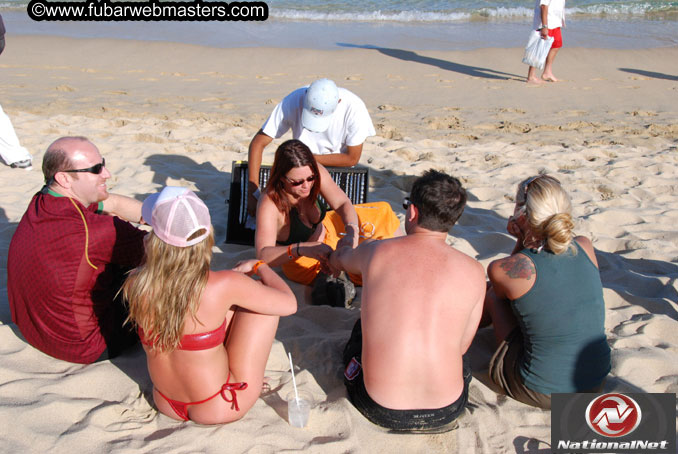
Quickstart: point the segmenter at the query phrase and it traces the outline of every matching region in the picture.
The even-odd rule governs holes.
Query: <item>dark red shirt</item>
[[[44,189],[33,197],[12,238],[9,249],[7,267],[8,279],[7,284],[9,301],[13,320],[29,343],[48,355],[71,362],[90,363],[96,360],[106,348],[106,340],[111,334],[114,317],[113,301],[121,283],[122,270],[138,265],[143,255],[143,239],[145,232],[116,217],[98,213],[98,204],[85,207],[73,198],[53,196],[51,191]]]

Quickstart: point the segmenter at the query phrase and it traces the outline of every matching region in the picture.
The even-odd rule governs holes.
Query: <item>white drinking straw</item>
[[[299,399],[296,381],[294,372],[294,368],[292,360],[291,352],[288,352],[288,354],[290,365],[291,370],[294,389],[295,395],[295,399],[297,403],[298,406],[299,404]]]

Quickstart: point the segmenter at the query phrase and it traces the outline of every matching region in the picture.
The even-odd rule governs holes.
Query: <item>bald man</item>
[[[29,344],[52,357],[75,363],[88,363],[113,357],[139,340],[132,331],[122,326],[127,314],[116,295],[127,271],[138,265],[143,255],[143,240],[145,233],[128,222],[141,222],[141,201],[107,192],[106,182],[111,176],[97,147],[85,137],[62,137],[51,144],[44,155],[42,168],[46,184],[32,199],[11,240],[8,256],[8,295],[13,320]]]

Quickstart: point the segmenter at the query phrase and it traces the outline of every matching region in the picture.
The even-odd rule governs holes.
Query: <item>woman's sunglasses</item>
[[[64,170],[63,172],[77,173],[82,172],[86,172],[94,174],[100,174],[105,166],[105,159],[102,159],[102,162],[91,167],[83,169],[78,169]]]
[[[316,176],[315,175],[311,175],[305,179],[299,180],[292,180],[286,177],[284,178],[294,187],[296,187],[301,185],[305,182],[307,182],[311,183],[315,180]]]

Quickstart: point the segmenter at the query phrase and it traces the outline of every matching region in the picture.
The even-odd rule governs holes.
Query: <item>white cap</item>
[[[151,226],[155,234],[165,243],[179,247],[187,247],[201,242],[210,234],[211,220],[208,208],[193,192],[186,188],[167,186],[161,192],[153,194],[145,199],[142,206],[142,216],[145,222]],[[206,231],[196,237],[189,240],[192,235],[202,229]]]
[[[305,95],[301,121],[304,128],[314,132],[323,132],[327,130],[329,126],[331,118],[340,100],[338,89],[335,83],[328,79],[320,79],[315,81],[308,87]]]

